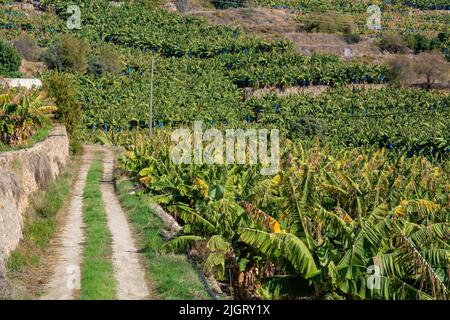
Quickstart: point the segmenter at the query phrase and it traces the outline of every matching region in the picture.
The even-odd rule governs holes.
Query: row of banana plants
[[[243,90],[239,89],[232,79],[222,73],[220,67],[202,59],[175,58],[157,59],[155,73],[153,115],[153,127],[159,128],[169,126],[189,125],[193,120],[200,120],[209,125],[220,126],[235,126],[252,125],[279,128],[292,139],[309,140],[316,137],[338,146],[369,147],[383,147],[411,156],[415,154],[448,159],[450,144],[448,121],[450,97],[444,93],[427,92],[420,90],[391,88],[373,89],[353,89],[346,87],[339,87],[330,89],[318,96],[310,94],[298,94],[281,97],[270,95],[243,100]],[[83,102],[83,122],[87,127],[86,132],[100,130],[118,132],[138,127],[148,127],[149,76],[146,69],[143,74],[133,72],[127,76],[117,76],[109,74],[103,77],[94,79],[87,76],[74,76],[79,88],[80,98]]]
[[[406,5],[421,9],[444,10],[450,10],[450,5],[448,1],[444,0],[403,0],[402,2]]]
[[[376,78],[384,79],[383,72],[365,65],[366,72],[359,72],[359,66],[350,72],[344,67],[329,63],[329,67],[319,68],[321,63],[311,62],[306,66],[298,65],[297,69],[277,67],[275,63],[268,67],[261,65],[254,67],[247,67],[228,73],[222,72],[223,62],[184,58],[177,58],[157,59],[155,71],[155,119],[159,121],[190,121],[196,119],[218,122],[227,119],[230,123],[238,121],[244,121],[250,113],[248,108],[242,105],[242,93],[238,87],[276,85],[286,87],[292,85],[333,84],[351,81],[363,81]],[[90,125],[107,123],[112,127],[118,126],[125,127],[129,121],[147,121],[145,114],[147,104],[149,75],[147,66],[142,66],[142,71],[137,72],[133,71],[126,75],[118,75],[108,74],[99,78],[93,78],[86,75],[79,75],[75,77],[79,87],[80,96],[84,100],[86,123]],[[314,59],[321,60],[322,58],[298,58],[310,61]],[[300,69],[304,69],[304,73],[297,73]]]
[[[351,12],[355,12],[364,13],[367,9],[367,7],[373,4],[380,5],[384,4],[382,0],[373,0],[375,1],[361,0],[357,1],[353,0],[350,1],[346,0],[296,0],[292,1],[282,0],[257,0],[256,3],[261,6],[267,7],[271,7],[277,9],[285,9],[290,10],[294,9],[301,13],[306,12],[325,12],[329,11],[344,12],[346,13]]]
[[[45,92],[37,90],[13,89],[5,87],[0,91],[0,143],[9,147],[15,147],[26,144],[33,135],[42,127],[49,125],[51,116],[58,109],[46,97]]]
[[[390,159],[385,148],[372,152],[355,149],[334,149],[316,144],[300,144],[282,140],[281,169],[275,176],[260,176],[258,166],[230,164],[226,165],[199,165],[195,164],[175,165],[170,158],[170,131],[160,130],[150,140],[139,133],[120,140],[127,150],[120,160],[120,166],[140,184],[142,192],[151,195],[151,200],[161,204],[184,224],[182,234],[165,244],[161,251],[178,251],[193,248],[202,259],[205,270],[227,286],[234,298],[317,299],[448,299],[449,263],[449,162],[437,166],[422,157]]]
[[[306,94],[292,95],[285,97],[270,95],[260,98],[253,98],[246,103],[252,111],[251,116],[259,125],[281,128],[293,139],[305,139],[318,137],[337,146],[366,147],[370,146],[385,147],[390,150],[396,150],[408,156],[416,154],[448,159],[450,151],[450,137],[449,132],[450,98],[449,94],[432,93],[416,90],[392,88],[375,89],[371,90],[340,87],[317,96]]]
[[[11,7],[4,4],[0,4],[0,35],[4,38],[11,40],[21,35],[26,32],[29,35],[34,37],[41,46],[48,46],[52,44],[56,41],[59,34],[66,31],[66,25],[64,20],[53,14],[48,12],[40,12],[40,14],[35,14],[31,15],[22,10],[17,9],[17,7]]]
[[[374,4],[380,8],[381,22],[382,30],[407,31],[411,31],[424,33],[430,35],[435,35],[440,32],[445,32],[448,28],[448,15],[445,11],[437,10],[422,10],[425,9],[441,9],[445,10],[449,6],[446,0],[425,1],[419,0],[415,1],[401,0],[350,1],[340,0],[319,1],[317,0],[297,0],[293,1],[279,0],[257,0],[258,5],[276,9],[283,9],[304,21],[310,19],[321,20],[320,14],[327,13],[334,13],[347,15],[353,18],[358,27],[358,33],[367,34],[377,33],[367,27],[367,20],[374,12],[367,9]]]
[[[389,81],[389,70],[384,66],[365,63],[360,62],[346,63],[337,57],[338,56],[314,54],[308,57],[289,52],[281,54],[279,52],[261,53],[250,52],[252,53],[223,54],[218,58],[223,64],[229,76],[238,87],[249,87],[260,88],[270,86],[284,87],[318,85],[337,85],[349,83],[382,83]]]
[[[407,9],[410,7],[421,9],[432,9],[449,10],[450,8],[448,1],[444,0],[324,0],[296,0],[292,1],[280,0],[257,0],[256,3],[262,6],[287,9],[291,8],[295,8],[304,12],[330,11],[349,12],[353,13],[355,12],[364,13],[370,5],[377,5],[383,8],[395,7],[396,8]]]
[[[222,25],[210,26],[205,19],[191,16],[184,16],[180,14],[160,9],[156,6],[149,8],[138,2],[130,3],[124,2],[119,7],[110,5],[109,1],[81,1],[80,8],[83,17],[81,29],[77,32],[73,31],[95,43],[104,41],[131,48],[137,48],[147,51],[157,52],[165,57],[179,57],[184,56],[204,58],[208,58],[228,52],[239,52],[251,49],[262,52],[287,48],[288,43],[282,40],[276,41],[262,41],[245,35],[236,27]],[[65,19],[69,16],[64,9],[60,9],[60,17]],[[71,2],[61,1],[61,8],[67,7]]]

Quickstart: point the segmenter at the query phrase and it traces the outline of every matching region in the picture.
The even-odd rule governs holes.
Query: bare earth
[[[90,149],[85,149],[83,156],[79,174],[75,184],[66,220],[66,224],[56,240],[57,250],[56,248],[58,259],[53,274],[47,288],[47,294],[42,297],[42,299],[49,300],[68,300],[75,299],[76,292],[80,287],[80,268],[82,257],[83,226],[82,209],[83,204],[82,197],[88,171],[93,161],[93,155]]]
[[[108,225],[113,241],[112,247],[113,251],[112,261],[118,286],[116,299],[123,300],[148,299],[150,295],[144,270],[140,262],[139,257],[128,221],[115,193],[113,183],[114,153],[105,147],[93,146],[85,146],[79,175],[74,187],[65,226],[55,242],[57,246],[57,260],[53,274],[47,287],[47,293],[40,299],[51,300],[71,300],[77,298],[81,283],[80,275],[83,247],[83,201],[82,197],[88,171],[95,158],[96,151],[104,151],[103,163],[104,173],[101,188],[104,203],[107,214]]]
[[[145,273],[139,261],[139,257],[137,251],[126,215],[122,209],[114,190],[113,181],[114,157],[113,153],[109,150],[105,148],[103,181],[101,187],[104,202],[107,214],[109,228],[113,239],[113,261],[118,288],[117,297],[120,300],[131,300],[144,299],[149,297],[149,291],[147,287]]]

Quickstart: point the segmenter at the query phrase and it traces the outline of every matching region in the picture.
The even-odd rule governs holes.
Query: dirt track
[[[113,260],[118,287],[117,298],[121,300],[146,299],[149,295],[149,291],[146,285],[145,273],[141,267],[130,227],[125,214],[122,209],[114,189],[113,182],[114,156],[111,151],[105,149],[103,182],[101,188],[107,214],[108,224],[113,240]]]
[[[87,174],[97,151],[104,151],[103,161],[104,173],[101,188],[102,195],[107,215],[108,225],[113,241],[112,247],[113,251],[112,263],[117,284],[117,300],[147,299],[150,295],[144,270],[140,263],[138,254],[126,215],[121,207],[113,185],[114,153],[105,147],[93,146],[85,146],[80,171],[71,196],[70,203],[65,224],[55,243],[57,259],[50,281],[46,287],[46,294],[41,298],[48,300],[69,300],[77,298],[80,287],[80,272],[82,264],[83,240],[83,193]]]

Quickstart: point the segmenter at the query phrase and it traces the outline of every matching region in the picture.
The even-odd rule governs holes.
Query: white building
[[[34,87],[39,89],[42,85],[42,84],[41,80],[36,78],[8,78],[4,79],[8,84],[11,87],[24,87],[30,89]]]

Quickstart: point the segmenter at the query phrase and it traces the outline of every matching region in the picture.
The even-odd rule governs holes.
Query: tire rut
[[[117,283],[117,299],[122,300],[132,300],[145,299],[149,298],[150,294],[147,284],[145,272],[140,263],[138,251],[135,244],[127,217],[121,206],[118,198],[115,192],[113,182],[113,174],[115,159],[114,155],[108,148],[102,148],[105,154],[103,160],[104,172],[101,190],[105,207],[107,213],[108,225],[113,241],[113,257],[112,257]]]
[[[46,286],[46,294],[41,297],[42,300],[73,300],[77,298],[81,283],[81,268],[83,257],[84,226],[83,217],[83,193],[88,172],[95,158],[96,152],[101,151],[105,154],[102,161],[104,170],[101,186],[102,197],[107,215],[108,227],[112,237],[112,262],[117,283],[117,293],[116,298],[120,300],[134,300],[151,298],[145,272],[142,266],[127,217],[121,206],[113,185],[113,174],[115,159],[113,152],[109,148],[98,146],[85,146],[79,173],[73,189],[64,227],[55,240],[55,250],[57,259],[54,270],[49,282]]]
[[[56,242],[57,247],[56,250],[57,260],[54,271],[46,288],[46,294],[40,299],[47,300],[71,300],[75,299],[81,283],[80,274],[80,267],[82,260],[82,243],[84,239],[83,232],[83,192],[86,181],[87,174],[94,159],[90,148],[84,148],[82,160],[77,179],[74,185],[68,210],[64,228],[57,237]]]

